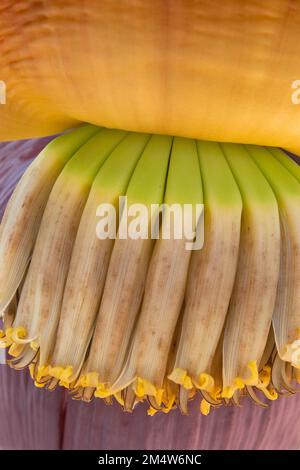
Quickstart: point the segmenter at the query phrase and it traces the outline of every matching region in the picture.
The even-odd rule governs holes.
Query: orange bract
[[[300,4],[294,1],[278,0],[259,2],[255,0],[218,2],[183,0],[128,0],[121,2],[114,0],[91,0],[84,4],[79,0],[42,2],[30,0],[26,2],[2,0],[0,8],[0,79],[6,83],[6,105],[0,105],[0,139],[5,140],[49,134],[74,126],[83,121],[105,126],[130,130],[184,136],[203,139],[280,146],[299,151],[300,105],[293,104],[292,95],[298,91],[291,87],[299,77]]]

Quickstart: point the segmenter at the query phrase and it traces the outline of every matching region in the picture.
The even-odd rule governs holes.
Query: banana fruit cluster
[[[4,325],[0,333],[0,346],[8,349],[8,365],[17,370],[28,368],[36,385],[52,390],[58,385],[68,388],[75,399],[90,401],[95,395],[109,403],[115,399],[129,412],[140,402],[148,400],[150,415],[178,408],[187,414],[189,400],[200,396],[200,411],[206,415],[212,407],[239,403],[245,394],[263,406],[281,394],[294,393],[300,380],[300,167],[282,151],[276,148],[202,141],[184,138],[128,132],[85,125],[53,140],[32,163],[21,179],[7,207],[0,227],[0,310]],[[135,239],[114,238],[98,239],[96,232],[96,216],[98,204],[110,204],[117,208],[119,196],[126,196],[129,203],[152,204],[204,204],[204,244],[201,250],[186,250],[185,239],[143,237]]]

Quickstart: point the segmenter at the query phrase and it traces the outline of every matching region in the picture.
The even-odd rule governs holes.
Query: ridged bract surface
[[[99,400],[95,400],[91,405],[72,401],[63,390],[57,390],[51,394],[43,390],[36,389],[26,371],[17,373],[4,365],[0,365],[0,393],[1,397],[0,418],[0,448],[5,449],[231,449],[300,449],[300,395],[282,398],[271,404],[268,409],[263,409],[246,400],[242,408],[224,407],[214,411],[207,417],[200,415],[196,405],[191,405],[189,417],[181,416],[179,411],[175,411],[168,415],[157,415],[151,418],[146,415],[146,407],[142,406],[138,407],[133,414],[126,414],[116,406],[107,406]],[[1,213],[9,195],[28,163],[45,144],[45,139],[25,142],[0,144],[0,199]]]

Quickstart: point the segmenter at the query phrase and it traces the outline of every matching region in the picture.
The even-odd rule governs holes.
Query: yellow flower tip
[[[271,378],[271,367],[269,366],[264,366],[260,373],[259,374],[259,382],[257,385],[258,388],[264,388],[268,386],[270,382]]]
[[[5,348],[9,347],[9,354],[13,357],[18,357],[23,350],[23,341],[27,334],[26,328],[20,327],[15,329],[11,327],[6,329],[5,333],[1,329],[2,334],[0,336],[0,346]]]
[[[85,387],[88,387],[97,388],[99,381],[99,374],[96,372],[88,372],[90,373],[86,374],[86,383]]]
[[[274,388],[270,385],[271,379],[271,367],[267,365],[266,367],[265,365],[259,375],[259,383],[257,384],[257,388],[263,392],[266,397],[270,400],[275,401],[278,397],[278,395]]]
[[[143,403],[144,402],[146,397],[144,396],[142,397],[136,397],[136,402]]]
[[[103,383],[99,381],[99,374],[96,372],[90,372],[85,375],[82,376],[77,383],[76,386],[80,385],[80,386],[84,387],[95,388],[94,396],[98,398],[107,398],[117,394],[118,393],[112,391],[111,386],[109,383]]]
[[[59,385],[69,390],[72,388],[72,382],[61,380],[59,381]]]
[[[248,367],[249,371],[250,371],[250,375],[248,378],[244,379],[244,384],[247,385],[254,386],[258,384],[259,380],[259,375],[258,371],[257,362],[255,361],[250,361],[247,367]]]
[[[37,341],[31,341],[30,344],[31,349],[33,349],[36,353],[39,349],[39,345]]]
[[[18,328],[13,329],[12,336],[13,342],[14,340],[17,344],[21,339],[21,341],[25,339],[27,335],[27,331],[26,328],[22,327],[18,327]]]
[[[42,388],[46,385],[38,382],[39,381],[34,381],[34,385],[38,388]]]
[[[221,396],[222,398],[226,398],[228,399],[232,398],[235,392],[235,391],[243,389],[245,385],[244,381],[239,377],[238,377],[234,380],[233,385],[229,386],[225,386],[222,391]]]
[[[99,383],[99,374],[96,372],[89,372],[89,373],[82,375],[81,375],[77,381],[75,386],[77,387],[81,387],[85,388],[89,387],[93,388],[97,388]]]
[[[39,383],[40,381],[43,377],[47,377],[49,374],[49,366],[44,365],[42,366],[38,366],[35,378],[35,382]],[[40,385],[41,387],[41,384]]]
[[[222,389],[220,388],[222,387],[219,387],[215,386],[213,390],[213,391],[210,392],[211,397],[215,400],[220,400],[221,396]]]
[[[195,384],[197,388],[201,389],[199,390],[204,390],[208,392],[213,392],[215,388],[215,383],[213,378],[210,374],[206,373],[202,373],[201,375],[200,373],[198,384]]]
[[[248,378],[246,378],[236,377],[232,385],[227,386],[223,387],[222,394],[221,392],[221,397],[229,399],[233,397],[234,393],[238,390],[242,390],[245,386],[246,385],[253,386],[257,386],[259,383],[259,375],[256,361],[250,361],[247,367],[249,368],[250,374]]]
[[[111,389],[110,385],[105,383],[99,383],[94,393],[95,397],[100,398],[107,398],[114,395],[113,391]]]
[[[147,411],[147,415],[152,416],[153,416],[159,411],[155,409],[156,408],[150,407]]]
[[[9,348],[8,352],[11,356],[16,358],[17,357],[20,355],[23,350],[23,345],[18,344],[14,343],[9,347]]]
[[[58,366],[54,366],[56,367],[49,366],[48,369],[48,374],[46,375],[49,375],[59,380],[61,385],[65,386],[65,383],[69,385],[65,388],[69,388],[70,383],[72,383],[73,379],[73,367],[71,366],[64,367]]]
[[[162,406],[161,405],[163,401],[163,399],[164,389],[157,389],[156,396],[155,394],[155,399],[157,403],[158,406]]]
[[[175,402],[176,398],[176,394],[174,393],[169,393],[166,395],[165,393],[163,396],[163,400],[164,408],[161,409],[162,412],[166,414],[170,412],[174,407]]]
[[[196,395],[197,394],[197,390],[194,386],[192,389],[188,389],[188,397],[189,399],[193,399]]]
[[[161,401],[163,390],[162,392],[158,389],[149,381],[145,379],[138,377],[135,382],[133,386],[135,393],[138,398],[142,398],[146,395],[154,396],[156,398],[157,398],[157,396],[161,403]]]
[[[74,383],[73,371],[73,367],[71,366],[63,367],[59,366],[51,367],[53,366],[48,366],[48,374],[45,374],[53,377],[59,381],[59,385],[67,389],[68,389],[72,388],[72,384]]]
[[[188,390],[193,388],[193,384],[191,379],[188,375],[186,370],[179,368],[175,368],[172,373],[168,376],[169,379],[177,384],[181,385],[186,389]]]
[[[1,331],[0,338],[0,347],[2,348],[6,348],[12,345],[13,343],[12,336],[13,332],[13,328],[9,327],[11,328],[7,328],[5,332],[2,330],[0,330]]]
[[[263,388],[262,391],[266,397],[267,398],[272,401],[275,401],[278,397],[278,393],[272,388]]]
[[[228,399],[232,398],[233,395],[236,389],[233,388],[235,387],[229,386],[225,386],[222,391],[221,396],[222,398],[226,398]]]
[[[256,386],[259,390],[263,392],[266,397],[270,400],[275,401],[278,397],[278,395],[274,388],[270,386],[271,378],[271,367],[269,366],[264,366],[262,370],[259,375],[259,382]]]
[[[211,408],[211,405],[204,399],[202,399],[200,405],[200,411],[203,415],[207,416],[210,412]]]
[[[14,332],[14,329],[11,327],[10,327],[6,329],[5,334],[6,338],[11,339]]]

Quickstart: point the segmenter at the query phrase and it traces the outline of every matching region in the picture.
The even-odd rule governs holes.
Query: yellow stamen
[[[235,391],[243,389],[245,385],[242,379],[238,377],[234,380],[234,382],[232,386],[227,386],[223,388],[221,395],[222,398],[232,398],[233,394],[234,396]]]
[[[73,381],[72,374],[73,376],[73,369],[71,366],[63,367],[57,366],[53,367],[49,366],[48,373],[51,376],[62,382],[69,384]]]
[[[40,383],[37,381],[35,381],[34,384],[37,388],[42,388],[46,385],[41,383]]]
[[[159,407],[160,405],[161,407],[163,395],[164,393],[164,389],[157,389],[157,392],[155,396],[156,401]]]
[[[175,384],[169,381],[170,380],[165,380],[165,391],[162,397],[162,401],[164,405],[164,406],[161,410],[162,412],[166,414],[170,412],[174,407],[175,402],[177,393],[177,386],[173,385]]]
[[[263,388],[262,391],[266,397],[267,398],[272,401],[276,400],[278,397],[278,395],[276,391],[272,388]]]
[[[213,392],[214,388],[215,388],[214,384],[214,380],[212,376],[210,374],[206,373],[202,373],[199,377],[199,382],[197,383],[199,384],[195,383],[195,386],[201,390],[204,390],[209,392]]]
[[[257,385],[258,388],[264,388],[268,386],[270,382],[271,376],[271,367],[269,366],[264,366],[262,370],[259,375],[259,382]]]
[[[113,392],[109,384],[107,383],[101,383],[99,380],[99,374],[96,372],[90,372],[80,376],[76,383],[74,385],[75,387],[92,388],[96,388],[94,396],[98,398],[105,398],[109,397],[113,395],[120,404],[123,403],[120,392]]]
[[[156,395],[156,387],[148,381],[144,379],[138,377],[136,380],[135,384],[133,386],[135,392],[137,396],[137,397],[141,398],[146,395],[150,395],[152,396]]]
[[[209,414],[211,407],[211,405],[204,399],[202,399],[200,405],[200,410],[203,415],[207,416]]]
[[[2,348],[6,348],[12,345],[13,343],[12,336],[13,332],[13,328],[11,327],[10,327],[6,329],[5,334],[2,329],[1,331],[0,342],[0,347]]]
[[[193,389],[189,389],[188,392],[188,398],[190,399],[194,398],[197,392],[196,388],[191,388]]]
[[[114,395],[113,390],[112,392],[111,388],[109,384],[101,383],[99,383],[97,387],[94,396],[100,398],[106,398],[111,396]]]
[[[219,400],[221,398],[221,394],[222,390],[221,387],[217,387],[215,386],[214,390],[211,392],[210,393],[211,397],[215,400]]]
[[[97,387],[99,383],[98,373],[96,372],[90,372],[88,373],[83,375],[79,377],[78,382],[77,380],[76,386],[81,387],[86,387],[97,388]]]
[[[24,345],[20,344],[12,343],[8,351],[9,355],[13,356],[14,357],[18,357],[20,355],[24,348]]]
[[[37,371],[35,378],[35,384],[36,386],[41,386],[41,384],[39,384],[40,380],[44,377],[47,377],[49,374],[49,366],[43,365],[45,366],[38,366]],[[37,384],[38,382],[38,385]]]
[[[148,416],[154,416],[157,412],[161,411],[165,414],[169,413],[173,408],[175,402],[176,396],[176,394],[171,392],[169,389],[171,387],[166,387],[166,389],[159,389],[155,398],[158,405],[159,407],[163,402],[164,406],[160,410],[156,409],[151,406],[150,407],[147,411]]]
[[[259,377],[257,365],[256,361],[250,361],[247,367],[250,371],[250,376],[247,378],[236,377],[232,385],[224,387],[222,392],[221,395],[222,398],[232,398],[232,397],[237,390],[242,390],[245,386],[246,385],[255,386],[257,385],[259,381]]]
[[[273,401],[277,399],[278,395],[276,391],[271,387],[270,388],[271,372],[271,367],[269,366],[264,366],[262,370],[259,375],[259,383],[255,386],[260,390],[261,390],[268,399]]]
[[[18,343],[20,339],[21,341],[25,339],[27,335],[27,331],[26,328],[22,327],[18,327],[18,328],[13,329],[12,337],[13,341],[17,343]]]
[[[67,389],[71,389],[72,387],[72,380],[71,382],[69,381],[60,380],[59,383],[59,385]]]
[[[250,371],[250,377],[246,379],[244,379],[244,384],[247,385],[253,386],[257,385],[257,384],[259,380],[259,375],[256,361],[250,361],[248,365],[248,367]]]
[[[191,379],[188,375],[186,370],[178,368],[175,368],[172,373],[168,376],[169,379],[178,384],[183,386],[184,388],[188,390],[193,388],[193,384]]]
[[[177,395],[173,394],[168,398],[169,399],[164,402],[165,408],[161,408],[163,409],[161,411],[166,414],[170,412],[174,407],[176,396]]]

